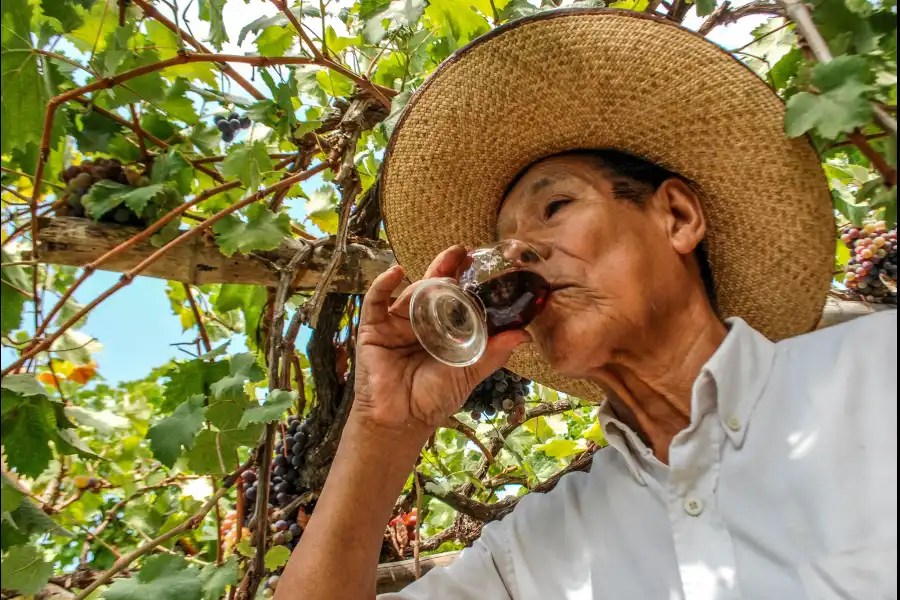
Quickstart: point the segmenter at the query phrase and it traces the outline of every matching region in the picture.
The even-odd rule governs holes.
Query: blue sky
[[[175,358],[188,356],[171,344],[192,341],[196,336],[196,328],[183,333],[178,317],[173,314],[165,293],[166,281],[158,279],[141,277],[113,295],[93,311],[82,331],[98,340],[104,347],[95,356],[101,375],[111,384],[145,377],[151,369]],[[241,27],[260,16],[273,14],[278,10],[269,2],[251,0],[247,3],[234,1],[226,4],[225,24],[231,40],[236,40]],[[764,21],[764,17],[750,17],[730,26],[717,28],[710,37],[725,48],[734,49],[752,40],[750,31]],[[84,304],[104,291],[118,280],[119,274],[100,271],[87,280],[76,293],[76,300]],[[193,34],[203,40],[208,32],[207,24],[196,18],[196,2],[188,10]],[[253,36],[249,35],[241,46],[231,43],[225,45],[222,52],[238,54],[254,53]],[[238,352],[246,348],[242,336],[235,336],[229,348],[229,352]],[[321,176],[303,183],[303,189],[309,192],[322,185]],[[305,348],[310,331],[304,327],[298,339],[298,347]],[[694,29],[703,21],[692,13],[684,23]],[[295,220],[301,221],[306,217],[300,206],[289,212]],[[341,36],[345,30],[339,19],[331,18],[329,22]],[[245,65],[236,65],[237,70],[249,78],[251,69]],[[11,358],[9,350],[3,350],[2,357],[6,365]],[[309,25],[314,28],[319,26],[318,20],[312,19]],[[349,4],[342,0],[334,4]],[[261,91],[268,93],[262,86]]]

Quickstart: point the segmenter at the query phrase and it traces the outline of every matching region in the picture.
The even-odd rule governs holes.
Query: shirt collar
[[[698,423],[703,416],[704,406],[715,406],[721,425],[734,446],[740,448],[743,443],[750,418],[768,381],[775,358],[775,345],[741,319],[734,317],[725,321],[729,330],[724,340],[704,366],[693,385],[691,416],[692,423]],[[598,412],[598,419],[607,441],[624,455],[629,469],[641,485],[646,485],[637,459],[646,459],[652,452],[634,431],[617,418],[609,401],[603,401]],[[697,398],[708,393],[714,402],[700,402]]]

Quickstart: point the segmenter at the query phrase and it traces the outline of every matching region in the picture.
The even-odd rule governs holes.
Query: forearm
[[[275,600],[290,600],[301,597],[307,600],[348,600],[371,598],[374,594],[375,574],[385,527],[394,504],[413,466],[427,435],[420,432],[403,437],[384,434],[371,430],[351,414],[324,488],[309,523],[280,580]]]

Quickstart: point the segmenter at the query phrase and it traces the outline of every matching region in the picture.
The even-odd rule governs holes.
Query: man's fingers
[[[484,355],[477,363],[467,368],[473,370],[473,376],[472,380],[480,382],[502,367],[516,348],[531,341],[531,336],[526,330],[514,330],[499,334],[489,339]]]
[[[394,265],[375,279],[369,289],[364,298],[361,314],[361,323],[374,323],[383,320],[387,315],[391,302],[392,293],[402,281],[404,277],[404,269],[398,265]]]
[[[390,307],[389,314],[409,320],[409,305],[412,295],[425,279],[448,277],[455,277],[459,268],[464,262],[467,256],[466,249],[462,246],[454,246],[440,253],[432,262],[421,281],[415,282],[404,290]]]

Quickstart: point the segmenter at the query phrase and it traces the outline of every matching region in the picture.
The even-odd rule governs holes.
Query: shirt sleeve
[[[482,600],[486,598],[493,600],[512,600],[507,585],[501,572],[505,570],[503,564],[506,559],[505,550],[500,542],[503,527],[502,523],[488,524],[482,531],[482,535],[471,547],[464,549],[453,563],[445,567],[436,567],[422,577],[399,592],[378,595],[376,600]]]

